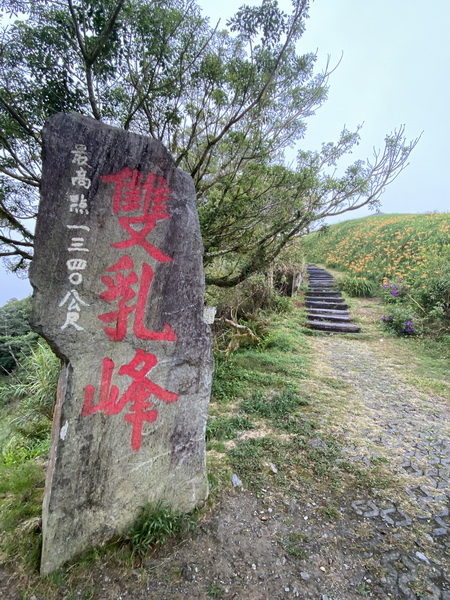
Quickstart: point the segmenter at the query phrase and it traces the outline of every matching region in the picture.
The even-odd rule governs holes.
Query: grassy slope
[[[326,232],[316,232],[303,239],[303,247],[309,260],[322,263],[357,276],[365,276],[381,283],[385,277],[391,279],[401,278],[409,285],[426,290],[428,281],[441,276],[450,262],[450,213],[430,214],[403,214],[379,215],[348,221],[331,226]]]

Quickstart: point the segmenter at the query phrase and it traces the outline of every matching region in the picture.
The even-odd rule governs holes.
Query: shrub
[[[392,281],[386,280],[382,287],[383,293],[383,298],[385,302],[391,303],[396,302],[400,302],[406,300],[409,294],[410,288],[401,278],[396,279],[398,280]]]
[[[217,306],[217,318],[250,319],[254,319],[259,311],[264,310],[283,313],[291,310],[291,304],[290,299],[279,295],[275,289],[270,286],[265,276],[261,274],[255,275],[236,286],[232,288],[218,288],[214,286],[208,286],[206,296],[208,304]]]
[[[29,353],[30,349],[36,346],[38,335],[32,331],[29,322],[29,318],[31,310],[31,296],[21,300],[12,299],[0,308],[0,372],[9,373],[14,370],[23,355]]]
[[[417,316],[411,307],[407,305],[390,306],[388,313],[381,319],[384,326],[387,330],[399,335],[409,336],[419,333],[420,322]]]
[[[30,420],[34,422],[44,417],[51,420],[56,396],[56,390],[60,367],[60,361],[45,342],[41,340],[28,356],[22,358],[16,370],[3,381],[0,390],[0,402],[7,403],[17,400],[21,401],[21,408],[24,415],[24,420]]]
[[[345,292],[350,296],[355,297],[373,297],[376,293],[377,287],[374,281],[365,277],[361,277],[349,275],[345,275],[338,283],[340,289]]]
[[[443,319],[450,320],[450,255],[449,258],[444,260],[439,264],[437,269],[429,274],[426,287],[419,290],[419,299],[422,305],[431,310],[436,307],[436,315]]]
[[[12,430],[2,449],[3,462],[8,465],[19,465],[34,457],[47,453],[50,441],[50,433],[60,365],[59,359],[55,356],[47,344],[42,341],[31,351],[30,355],[23,357],[17,368],[6,378],[2,382],[0,389],[0,403],[17,403],[16,416],[9,424]]]

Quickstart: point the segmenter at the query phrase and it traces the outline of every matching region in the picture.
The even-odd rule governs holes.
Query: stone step
[[[356,333],[360,332],[360,327],[351,322],[351,318],[348,308],[338,289],[336,289],[334,278],[326,270],[310,265],[307,270],[309,278],[309,287],[306,295],[305,304],[307,308],[307,325],[313,329],[333,333]]]
[[[325,321],[342,322],[346,322],[350,323],[351,319],[349,313],[341,314],[342,315],[337,314],[333,314],[327,313],[328,314],[316,313],[309,313],[308,311],[307,316],[309,322],[314,321]]]
[[[306,297],[317,296],[322,297],[326,296],[328,297],[337,298],[342,297],[341,292],[339,291],[328,290],[324,290],[320,289],[322,290],[308,290],[306,294]]]
[[[320,301],[306,300],[305,304],[307,308],[314,308],[335,309],[346,310],[348,309],[348,305],[342,303],[336,302],[328,302]]]
[[[331,332],[350,333],[360,333],[360,328],[356,325],[352,323],[338,323],[322,321],[311,321],[307,320],[307,325],[317,330],[327,331]]]
[[[310,288],[319,287],[335,287],[335,285],[334,281],[315,280],[311,282],[310,282],[309,286]]]
[[[331,315],[335,314],[336,315],[341,315],[346,314],[350,316],[350,313],[347,311],[333,309],[315,308],[308,308],[308,313],[311,314],[316,314]]]
[[[311,295],[306,297],[306,302],[314,301],[321,302],[331,302],[335,303],[340,304],[345,302],[343,298],[339,296],[337,297],[326,295],[320,296]]]

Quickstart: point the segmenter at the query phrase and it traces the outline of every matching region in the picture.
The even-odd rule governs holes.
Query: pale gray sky
[[[409,213],[450,210],[449,158],[450,120],[448,115],[450,103],[450,44],[448,30],[450,22],[450,2],[446,0],[430,0],[425,4],[421,0],[316,0],[311,3],[310,16],[299,48],[301,52],[318,51],[318,68],[324,65],[329,55],[333,65],[342,60],[331,77],[328,100],[308,122],[308,132],[301,145],[305,149],[319,149],[322,142],[335,141],[344,125],[351,130],[364,123],[361,133],[362,141],[351,157],[352,161],[371,156],[373,147],[380,148],[383,144],[384,136],[403,123],[409,138],[417,137],[423,130],[422,138],[410,158],[410,165],[386,191],[381,199],[383,213]],[[28,283],[6,274],[4,267],[0,265],[0,306],[13,297],[21,298],[32,291]],[[214,22],[221,17],[223,24],[243,2],[239,0],[228,0],[223,4],[213,0],[200,0],[203,11]],[[363,209],[340,219],[371,214]],[[290,6],[289,0],[281,0],[280,5],[287,11]],[[256,4],[254,0],[247,0],[246,4]]]

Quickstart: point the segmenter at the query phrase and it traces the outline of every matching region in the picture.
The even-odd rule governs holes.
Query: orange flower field
[[[442,274],[445,268],[450,262],[450,213],[431,213],[416,215],[380,215],[343,222],[332,226],[324,232],[315,232],[304,238],[303,247],[308,260],[321,263],[340,270],[381,283],[387,279],[401,278],[410,285],[426,287],[426,279],[431,275]]]
[[[450,315],[450,213],[427,213],[425,214],[405,214],[379,215],[347,221],[324,228],[307,236],[302,239],[302,247],[308,262],[323,264],[347,273],[352,276],[381,285],[400,279],[411,290],[411,294],[429,310],[437,307],[442,314]]]

